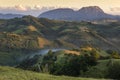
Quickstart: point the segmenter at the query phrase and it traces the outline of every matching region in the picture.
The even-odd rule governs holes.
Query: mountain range
[[[66,8],[62,8],[49,11],[43,13],[39,15],[39,18],[45,18],[59,20],[74,21],[89,21],[93,20],[108,19],[115,19],[120,20],[120,16],[115,16],[105,13],[100,7],[96,6],[90,6],[88,7],[84,7],[77,11],[71,10],[73,9]]]
[[[25,15],[17,14],[0,14],[0,19],[8,19],[17,18],[15,17],[19,18],[24,16]]]
[[[57,20],[73,21],[91,21],[95,20],[108,19],[116,20],[120,20],[120,16],[111,15],[104,12],[100,7],[96,6],[89,6],[87,7],[82,7],[80,10],[76,11],[72,10],[74,9],[66,8],[60,8],[48,11],[43,13],[38,16],[38,18],[45,18]],[[18,17],[19,18],[25,16],[21,14],[0,14],[0,19],[10,19]]]

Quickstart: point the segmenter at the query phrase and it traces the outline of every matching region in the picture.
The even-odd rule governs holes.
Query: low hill
[[[6,67],[0,66],[0,80],[24,80],[22,79],[27,80],[106,80],[104,79],[100,79],[86,78],[73,77],[63,76],[54,76],[52,75],[39,73],[28,71],[23,70],[9,67]]]

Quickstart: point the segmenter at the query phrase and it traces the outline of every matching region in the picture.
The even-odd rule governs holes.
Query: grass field
[[[0,66],[0,80],[106,80],[104,79],[100,79],[86,78],[73,77],[63,76],[55,76],[47,74],[40,73],[30,72],[32,71],[27,71],[23,70],[10,67]]]

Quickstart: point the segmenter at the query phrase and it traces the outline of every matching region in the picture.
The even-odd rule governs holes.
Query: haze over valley
[[[120,11],[119,7],[120,1],[116,0],[70,0],[72,1],[66,0],[50,0],[52,1],[46,0],[15,0],[10,1],[8,0],[0,0],[0,80],[52,80],[110,80],[114,79],[116,80],[120,80],[120,15]]]

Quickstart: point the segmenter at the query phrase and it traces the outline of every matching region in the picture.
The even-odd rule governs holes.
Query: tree
[[[55,53],[51,51],[53,50],[49,50],[48,52],[43,58],[42,64],[44,72],[49,72],[51,66],[53,65],[57,58],[54,54]]]

